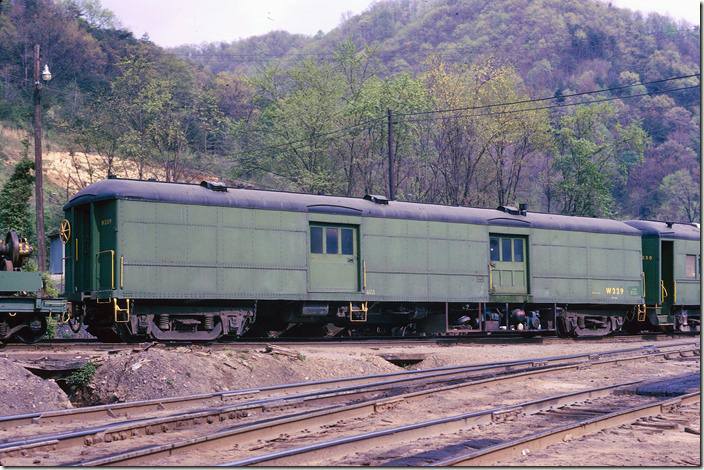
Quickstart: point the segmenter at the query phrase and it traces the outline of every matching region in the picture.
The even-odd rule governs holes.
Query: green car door
[[[490,238],[490,290],[492,294],[528,294],[527,275],[526,250],[526,241],[525,237],[508,236],[498,235],[492,235]]]
[[[325,225],[310,225],[309,235],[310,245],[308,261],[309,292],[359,292],[359,269],[358,228],[353,226]]]

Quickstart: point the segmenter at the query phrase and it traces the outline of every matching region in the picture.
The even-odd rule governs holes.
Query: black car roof
[[[121,179],[108,179],[87,186],[73,196],[63,209],[90,203],[116,199],[154,202],[276,210],[386,218],[524,227],[641,236],[640,230],[617,220],[528,212],[522,215],[501,210],[394,201],[379,203],[367,198],[358,198],[272,191],[228,188],[194,184]]]
[[[638,229],[643,233],[643,236],[652,237],[657,237],[675,239],[700,240],[700,230],[699,226],[692,224],[687,224],[666,222],[643,220],[629,220],[623,222],[628,225]]]

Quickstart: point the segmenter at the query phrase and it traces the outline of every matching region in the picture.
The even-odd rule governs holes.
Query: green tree
[[[191,155],[189,138],[193,135],[197,119],[194,115],[194,80],[188,67],[180,60],[169,57],[158,59],[149,56],[145,50],[120,63],[121,74],[112,84],[110,100],[120,119],[117,124],[125,129],[117,143],[127,155],[137,163],[139,179],[143,178],[145,164],[163,164],[167,181],[177,181],[185,159]]]
[[[664,220],[678,222],[700,222],[701,217],[700,188],[687,170],[679,170],[664,177],[658,189],[659,194],[662,202],[658,211],[658,217]]]
[[[612,192],[617,182],[627,177],[630,167],[641,162],[647,141],[647,136],[636,120],[624,128],[618,121],[618,113],[616,107],[609,102],[586,106],[578,106],[573,113],[560,119],[556,135],[556,147],[557,153],[552,166],[558,172],[555,190],[560,212],[569,215],[608,217],[615,216],[619,212],[614,206],[614,197]]]
[[[271,67],[252,79],[262,109],[256,122],[256,129],[240,159],[237,175],[273,175],[278,180],[277,184],[307,192],[339,193],[343,191],[343,183],[340,160],[330,156],[330,149],[335,139],[334,131],[342,125],[343,106],[340,99],[343,85],[340,75],[328,64],[315,62],[309,59],[284,71]]]
[[[506,106],[496,106],[488,109],[484,118],[483,138],[486,142],[487,154],[490,163],[496,197],[495,203],[499,205],[515,204],[521,178],[525,166],[549,145],[549,125],[546,111],[525,111],[531,104],[517,104]],[[483,104],[496,104],[504,102],[515,102],[528,100],[529,96],[523,87],[522,80],[512,67],[502,67],[495,71],[492,78],[481,91]]]
[[[95,153],[101,157],[103,165],[102,171],[97,176],[101,178],[115,174],[115,158],[124,150],[121,145],[123,137],[129,131],[126,120],[120,113],[120,108],[115,96],[110,94],[100,94],[93,97],[87,105],[82,108],[79,114],[69,127],[68,132],[69,137],[78,150],[86,154]],[[95,170],[91,166],[91,172]]]
[[[114,103],[114,108],[121,118],[126,130],[122,135],[119,142],[126,156],[135,161],[138,171],[138,178],[142,180],[145,166],[152,158],[153,150],[150,135],[152,124],[158,117],[161,110],[157,97],[158,93],[154,84],[157,79],[157,73],[152,63],[143,52],[129,57],[118,64],[121,72],[119,77],[111,84],[111,98]]]
[[[33,219],[30,210],[29,201],[33,194],[33,186],[35,178],[32,172],[34,168],[34,162],[26,158],[22,158],[16,165],[12,174],[5,184],[0,192],[0,233],[3,238],[9,230],[15,230],[20,236],[34,241],[35,233]]]

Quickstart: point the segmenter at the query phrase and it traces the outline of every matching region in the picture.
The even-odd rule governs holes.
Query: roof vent
[[[666,222],[666,224],[668,228],[672,228],[674,223],[672,222]]]
[[[228,191],[227,186],[223,183],[216,182],[202,181],[200,184],[200,186],[204,187],[213,191],[226,192]]]
[[[363,199],[371,201],[377,204],[386,205],[390,204],[389,203],[389,199],[385,196],[379,195],[366,194],[363,198]]]
[[[526,216],[527,214],[527,204],[525,203],[520,203],[519,206],[520,215]]]
[[[515,207],[511,206],[500,206],[496,208],[498,209],[497,210],[513,215],[521,215],[521,213],[519,209]]]
[[[151,177],[153,178],[148,178],[148,180],[146,181],[156,182],[157,180],[158,179]]]
[[[109,174],[108,174],[107,178],[110,179],[117,179],[117,175],[111,173]]]

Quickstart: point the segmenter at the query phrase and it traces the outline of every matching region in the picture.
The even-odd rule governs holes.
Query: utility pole
[[[42,272],[46,271],[46,252],[44,228],[43,179],[41,131],[41,116],[40,93],[41,86],[40,79],[40,73],[39,56],[40,48],[39,44],[35,44],[34,49],[34,130],[35,156],[35,175],[36,223],[37,243],[38,265],[38,270]]]
[[[389,200],[395,200],[394,187],[395,187],[394,180],[394,152],[393,129],[393,115],[391,109],[387,109],[388,125],[388,149],[389,171]]]

